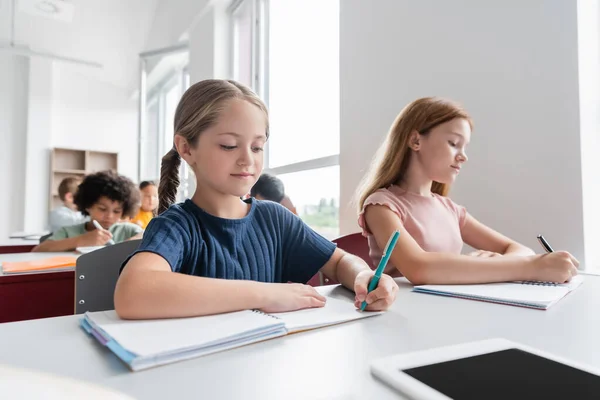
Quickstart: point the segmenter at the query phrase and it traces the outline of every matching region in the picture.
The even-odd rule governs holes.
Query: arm
[[[333,254],[327,263],[321,268],[321,272],[327,276],[332,278],[341,283],[345,287],[351,290],[354,290],[354,283],[358,274],[361,272],[366,271],[370,272],[371,270],[367,264],[360,258],[345,252],[338,248],[337,247]]]
[[[54,252],[73,251],[78,247],[79,237],[75,237],[59,240],[54,240],[48,239],[41,243],[37,246],[32,249],[32,252]]]
[[[157,254],[146,252],[141,252],[132,257],[123,270],[115,288],[114,298],[115,310],[122,319],[134,319],[173,318],[209,315],[251,309],[258,309],[268,312],[294,311],[299,309],[324,306],[326,299],[309,286],[298,284],[263,283],[254,281],[217,279],[174,273],[165,259]]]
[[[467,214],[464,225],[461,230],[463,241],[474,248],[479,250],[483,250],[504,255],[528,256],[535,255],[534,251],[527,247],[516,242],[494,230],[483,224],[469,214]]]
[[[112,235],[109,231],[96,229],[75,237],[68,238],[64,237],[67,235],[63,228],[48,239],[34,248],[31,252],[49,252],[72,251],[78,247],[93,246],[98,246],[106,244],[112,237]]]
[[[407,232],[398,216],[385,206],[377,205],[371,205],[366,208],[365,215],[367,225],[374,236],[378,245],[382,249],[386,244],[388,239],[394,230],[400,230],[400,237],[391,257],[391,261],[404,276],[415,285],[428,284],[468,284],[524,280],[538,280],[554,282],[563,282],[569,279],[573,272],[574,265],[578,262],[567,253],[551,253],[547,255],[522,257],[510,256],[490,258],[480,258],[454,254],[425,252]]]

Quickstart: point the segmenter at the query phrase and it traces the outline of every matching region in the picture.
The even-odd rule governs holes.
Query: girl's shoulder
[[[390,206],[391,204],[396,205],[402,205],[406,200],[406,192],[394,185],[392,185],[386,188],[382,188],[378,189],[366,198],[363,206],[363,210],[367,205],[383,205]]]

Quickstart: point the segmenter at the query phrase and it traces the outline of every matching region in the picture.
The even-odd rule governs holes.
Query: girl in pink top
[[[467,113],[457,105],[441,98],[421,98],[406,106],[396,118],[379,153],[380,157],[373,163],[358,193],[359,223],[369,242],[371,256],[375,265],[379,262],[384,247],[394,230],[400,230],[400,238],[391,256],[386,273],[397,276],[403,275],[414,284],[459,284],[525,280],[565,282],[577,273],[578,261],[567,252],[556,252],[536,256],[532,250],[485,226],[447,196],[449,189],[467,160],[466,149],[471,138],[472,122]],[[460,255],[464,242],[478,250],[468,255]]]

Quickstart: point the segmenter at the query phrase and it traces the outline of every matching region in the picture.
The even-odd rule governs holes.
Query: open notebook
[[[309,309],[292,312],[266,314],[259,311],[249,310],[216,315],[188,318],[152,320],[121,320],[114,311],[87,312],[81,320],[81,325],[84,330],[95,337],[100,343],[106,346],[134,371],[197,357],[301,331],[318,328],[382,314],[378,312],[359,312],[351,302],[327,297],[326,307]]]
[[[425,285],[415,286],[413,290],[414,292],[461,298],[484,301],[545,310],[560,300],[569,293],[574,290],[582,284],[584,278],[580,275],[576,275],[570,282],[564,284],[560,284],[537,282],[515,282],[467,285]]]
[[[2,271],[4,275],[17,274],[37,273],[42,272],[56,272],[73,270],[76,264],[76,257],[72,256],[57,256],[32,261],[10,262],[2,262]]]

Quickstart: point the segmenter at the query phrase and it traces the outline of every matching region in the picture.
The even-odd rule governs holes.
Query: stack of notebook
[[[351,302],[328,298],[325,307],[282,313],[267,314],[254,310],[249,310],[201,317],[157,320],[122,320],[112,311],[86,313],[81,321],[82,328],[117,355],[131,370],[135,371],[205,355],[306,330],[323,327],[381,314],[377,312],[359,312]]]
[[[572,278],[570,282],[562,284],[523,281],[515,282],[483,284],[463,285],[425,285],[415,286],[413,292],[476,300],[546,310],[582,284],[583,278],[580,274]]]
[[[56,272],[73,270],[76,264],[76,257],[72,256],[56,256],[37,260],[16,262],[2,262],[2,271],[4,275],[17,274],[37,273],[44,272]]]

